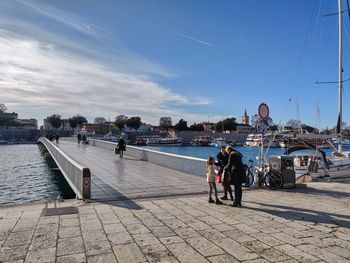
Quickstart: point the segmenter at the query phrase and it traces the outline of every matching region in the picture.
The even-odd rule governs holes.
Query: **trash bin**
[[[278,172],[282,175],[283,181],[283,188],[291,188],[295,187],[295,181],[294,160],[294,156],[284,155],[279,155],[281,156],[276,155],[272,155],[269,159],[269,170]]]

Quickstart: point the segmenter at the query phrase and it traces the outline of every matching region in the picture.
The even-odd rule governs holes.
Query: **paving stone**
[[[258,233],[253,235],[256,239],[272,247],[280,245],[285,244],[284,242],[271,236],[271,235],[264,233]]]
[[[350,250],[346,248],[334,246],[330,247],[328,247],[324,249],[339,256],[345,258],[349,259],[350,262]]]
[[[335,254],[320,248],[316,247],[312,245],[302,245],[295,247],[301,250],[317,257],[325,261],[332,263],[345,262],[349,262],[347,259],[340,257]]]
[[[44,234],[34,235],[31,241],[30,247],[29,249],[31,250],[44,249],[56,247],[57,241],[57,233],[47,232],[49,233]]]
[[[143,219],[142,222],[147,228],[157,227],[164,226],[164,224],[159,220],[155,218],[146,218],[148,219]]]
[[[76,253],[78,254],[73,254],[57,257],[57,263],[86,263],[86,257],[84,253]]]
[[[183,243],[184,241],[183,239],[177,236],[171,236],[169,237],[159,238],[159,239],[163,244],[168,245],[166,244],[179,243]]]
[[[94,219],[90,220],[80,220],[80,225],[82,232],[85,232],[97,230],[103,230],[102,226],[99,220],[95,220]]]
[[[150,231],[142,224],[133,224],[129,225],[126,225],[127,231],[131,234],[141,234],[150,233]]]
[[[132,236],[135,241],[139,246],[143,246],[155,244],[160,244],[160,242],[153,234],[149,233],[147,234],[138,234],[132,235]]]
[[[291,245],[287,244],[283,245],[277,246],[274,248],[276,249],[297,260],[301,262],[317,262],[321,259],[315,257],[308,253],[304,251],[298,249]]]
[[[301,245],[303,243],[302,239],[299,239],[285,233],[279,232],[281,233],[275,233],[271,234],[271,236],[284,242],[288,244],[296,246],[297,245]]]
[[[203,237],[199,237],[195,238],[190,238],[185,241],[188,243],[198,251],[204,256],[206,257],[208,256],[212,256],[222,254],[226,253],[225,252],[213,243]]]
[[[114,245],[113,248],[114,253],[117,259],[118,263],[131,263],[131,262],[135,263],[147,261],[138,247],[135,243],[130,243],[128,244]]]
[[[72,218],[67,219],[63,218],[64,219],[60,219],[60,223],[59,223],[61,227],[70,227],[79,226],[80,224],[79,219],[70,219]]]
[[[30,244],[34,231],[32,229],[31,231],[13,232],[8,236],[8,238],[4,244],[5,247],[19,246],[20,245]]]
[[[207,260],[189,245],[185,243],[172,243],[174,244],[169,244],[167,245],[168,249],[172,252],[179,261],[183,263],[189,263],[187,262],[195,263],[210,262]]]
[[[75,227],[60,227],[59,230],[59,237],[61,238],[74,237],[81,236],[82,234],[80,228],[77,226],[73,226]]]
[[[83,242],[81,237],[73,237],[75,238],[70,238],[58,239],[57,252],[57,256],[59,256],[71,254],[84,252],[84,247]]]
[[[118,232],[120,233],[115,233],[109,234],[107,235],[108,239],[113,245],[129,243],[133,241],[133,239],[129,233],[127,232]]]
[[[89,256],[103,254],[111,253],[113,252],[110,244],[109,241],[94,241],[88,240],[84,242],[86,253],[86,255]]]
[[[161,251],[159,252],[149,253],[146,255],[149,262],[152,263],[177,263],[179,262],[174,256],[171,252],[167,251]]]
[[[263,257],[269,261],[272,262],[279,262],[284,261],[292,258],[290,258],[290,257],[283,253],[282,253],[274,248],[272,248],[264,250],[259,253],[259,256]]]
[[[104,231],[102,230],[93,230],[91,231],[83,231],[82,234],[84,241],[86,240],[93,241],[100,241],[107,240],[107,237]]]
[[[145,254],[147,256],[149,254],[157,252],[167,251],[167,249],[164,245],[160,244],[153,244],[151,245],[141,246],[140,249],[144,255]]]
[[[104,230],[107,234],[121,232],[125,232],[127,231],[125,227],[120,223],[115,223],[111,224],[103,225]]]
[[[150,228],[151,232],[157,237],[159,238],[160,237],[164,237],[171,236],[175,235],[175,232],[168,227],[166,226],[160,226],[158,227],[154,227]]]
[[[253,241],[257,239],[254,236],[257,234],[252,235],[248,235],[239,230],[232,230],[228,231],[222,232],[224,235],[235,240],[236,241],[241,243],[246,242]]]
[[[39,219],[38,224],[38,225],[53,224],[58,224],[59,222],[59,216],[50,216],[48,217],[43,217]]]
[[[250,260],[258,258],[259,256],[237,242],[229,238],[224,239],[212,240],[218,246],[226,251],[237,259],[242,261],[243,260]]]
[[[56,247],[52,247],[54,248],[39,249],[35,250],[30,250],[27,255],[25,261],[27,263],[55,263],[56,259],[55,255],[56,251]]]
[[[178,236],[184,239],[195,237],[199,237],[201,235],[198,232],[191,228],[179,228],[174,230]]]
[[[224,255],[220,255],[209,257],[208,256],[209,261],[213,263],[237,263],[241,262],[239,261],[232,256],[233,255],[227,254],[222,254]]]
[[[17,232],[30,231],[32,232],[36,227],[38,220],[31,220],[33,219],[24,220],[20,219],[22,220],[19,220],[13,229],[12,232]]]
[[[57,223],[52,223],[48,224],[44,224],[38,225],[36,229],[35,230],[34,236],[35,235],[37,235],[46,234],[50,232],[57,232],[58,230],[59,224]]]
[[[109,253],[109,254],[96,255],[92,256],[88,256],[88,263],[117,263],[116,259],[113,253]]]
[[[19,245],[21,246],[17,246],[9,247],[3,246],[0,250],[0,262],[8,261],[13,260],[21,259],[25,259],[26,253],[27,255],[28,245]]]

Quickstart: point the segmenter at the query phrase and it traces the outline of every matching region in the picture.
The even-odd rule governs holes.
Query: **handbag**
[[[222,183],[222,179],[221,174],[217,174],[219,175],[216,175],[216,183]]]

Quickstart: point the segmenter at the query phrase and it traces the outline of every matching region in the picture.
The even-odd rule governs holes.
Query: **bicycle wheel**
[[[274,171],[270,171],[266,173],[264,177],[264,182],[267,187],[272,190],[276,190],[282,187],[283,183],[283,179],[281,174],[277,172]]]
[[[245,181],[244,186],[249,187],[251,187],[254,183],[254,174],[249,170],[247,170]]]

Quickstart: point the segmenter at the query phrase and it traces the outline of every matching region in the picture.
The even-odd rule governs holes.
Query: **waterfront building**
[[[36,129],[34,130],[38,129],[38,121],[36,119],[30,118],[32,119],[18,119],[17,121],[19,128],[26,129]]]
[[[242,122],[241,120],[242,124],[250,125],[249,124],[249,115],[248,117],[247,113],[245,109],[244,115],[242,117]]]
[[[196,125],[202,125],[204,129],[204,132],[213,132],[215,129],[215,123],[205,122],[201,122],[203,123],[199,123]]]
[[[237,133],[244,133],[248,134],[254,132],[255,129],[251,126],[248,124],[240,123],[242,124],[238,124],[237,123],[236,128]]]

